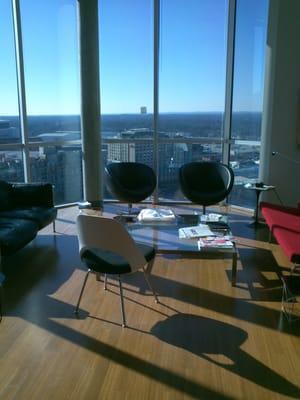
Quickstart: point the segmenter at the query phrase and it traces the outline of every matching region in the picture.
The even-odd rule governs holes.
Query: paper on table
[[[200,224],[196,226],[195,226],[180,228],[178,232],[179,234],[179,238],[196,238],[209,236],[213,236],[215,235],[210,229],[208,225],[204,224]]]
[[[208,214],[202,214],[200,218],[201,220],[201,222],[214,222],[219,221],[222,217],[222,215],[220,214],[214,213],[210,213]]]
[[[170,209],[156,208],[158,209],[142,209],[136,218],[140,221],[146,222],[157,221],[171,221],[175,220],[175,216],[174,212]]]

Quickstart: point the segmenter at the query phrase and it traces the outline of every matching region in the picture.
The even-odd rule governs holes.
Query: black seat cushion
[[[0,218],[0,241],[1,255],[8,255],[13,253],[23,247],[27,244],[34,239],[38,231],[38,224],[33,221],[20,219]]]
[[[57,211],[54,207],[50,208],[42,207],[29,207],[27,208],[16,208],[12,210],[6,211],[0,211],[0,218],[20,219],[31,220],[37,223],[39,230],[46,226],[53,221],[56,217]]]
[[[121,256],[111,252],[95,248],[91,248],[86,250],[81,257],[82,261],[87,265],[87,267],[96,272],[111,274],[121,274],[128,273],[132,272],[130,266],[126,260]],[[137,245],[142,252],[147,262],[151,261],[155,256],[155,249],[147,244],[137,243]]]

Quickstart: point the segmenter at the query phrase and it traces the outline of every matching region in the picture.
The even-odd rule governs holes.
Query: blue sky
[[[159,107],[161,112],[224,111],[227,20],[228,0],[161,0],[160,74]],[[77,13],[75,0],[21,0],[21,9],[28,115],[63,114],[78,114],[80,106],[79,97],[79,77],[77,43]],[[153,106],[153,0],[101,0],[99,9],[100,41],[101,108],[103,113],[138,113],[141,106],[147,106],[148,112],[152,112]],[[236,56],[233,110],[252,111],[261,109],[264,48],[267,2],[263,0],[238,0],[237,17]],[[0,115],[14,115],[18,114],[16,75],[10,0],[0,0],[0,7]]]

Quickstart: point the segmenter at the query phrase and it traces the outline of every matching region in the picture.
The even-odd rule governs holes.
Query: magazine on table
[[[229,249],[233,248],[234,244],[232,240],[233,238],[232,236],[224,235],[226,236],[216,237],[207,237],[199,238],[198,241],[198,246],[199,250],[203,249],[212,248],[225,249]]]
[[[209,226],[205,224],[199,224],[199,225],[188,227],[180,228],[178,232],[179,234],[179,238],[184,238],[188,239],[195,238],[211,236],[215,236],[215,235],[211,230]]]

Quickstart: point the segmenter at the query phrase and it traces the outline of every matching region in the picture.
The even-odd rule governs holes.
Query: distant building
[[[80,135],[80,131],[55,131],[57,132],[44,133],[40,134],[35,137],[36,140],[43,141],[62,141],[79,140],[81,139]]]
[[[33,181],[44,182],[51,182],[55,187],[55,203],[68,203],[76,201],[82,198],[83,186],[82,188],[81,151],[80,145],[59,144],[59,142],[67,142],[71,140],[80,140],[80,131],[57,131],[55,132],[43,133],[35,136],[33,141],[45,142],[45,146],[39,145],[38,150],[31,150],[31,173]],[[47,142],[57,142],[55,145],[48,145]]]
[[[147,107],[146,106],[142,106],[141,108],[140,106],[140,113],[143,114],[147,114]]]
[[[137,143],[136,141],[140,139],[153,139],[153,130],[146,128],[137,128],[123,131],[120,135],[120,139],[132,139],[133,143],[112,143],[108,144],[108,150],[107,154],[108,162],[112,162],[116,161],[123,162],[138,162],[153,166],[153,144],[150,142],[145,142]]]

